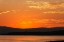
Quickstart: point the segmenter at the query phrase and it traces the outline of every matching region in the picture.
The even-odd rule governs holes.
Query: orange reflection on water
[[[54,40],[64,40],[64,36],[0,36],[0,42],[42,42]]]

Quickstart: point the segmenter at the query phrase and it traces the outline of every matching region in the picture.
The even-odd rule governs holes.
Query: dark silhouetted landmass
[[[64,42],[64,40],[57,40],[55,41],[48,41],[51,42]]]
[[[59,27],[47,28],[44,27],[38,28],[26,29],[13,28],[12,27],[0,26],[0,35],[64,35],[64,27]]]

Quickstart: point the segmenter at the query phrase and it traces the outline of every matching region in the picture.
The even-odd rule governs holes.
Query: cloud
[[[43,9],[56,9],[60,8],[64,9],[64,2],[53,2],[55,3],[49,2],[41,1],[37,2],[39,1],[34,1],[30,0],[32,1],[26,1],[25,4],[29,4],[28,8],[29,7],[30,8]]]
[[[40,1],[28,0],[29,1],[25,1],[24,4],[26,4],[28,8],[33,9],[35,9],[44,10],[43,14],[48,14],[46,13],[55,14],[64,14],[64,2],[57,1],[55,2],[44,1]]]

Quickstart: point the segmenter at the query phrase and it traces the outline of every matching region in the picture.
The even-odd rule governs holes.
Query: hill
[[[9,27],[4,26],[0,26],[0,35],[64,35],[64,27],[59,27],[47,28],[41,27],[43,28],[38,28],[26,29],[22,29]]]

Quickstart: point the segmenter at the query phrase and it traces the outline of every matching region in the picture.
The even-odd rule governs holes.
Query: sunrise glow
[[[52,0],[54,1],[46,0],[0,0],[0,26],[7,26],[15,28],[25,28],[23,29],[28,28],[32,28],[45,27],[57,27],[55,26],[59,27],[63,27],[64,25],[64,1],[62,0]]]

